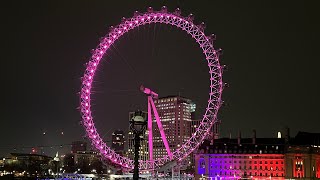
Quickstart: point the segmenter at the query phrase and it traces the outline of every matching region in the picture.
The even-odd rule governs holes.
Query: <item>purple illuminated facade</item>
[[[207,179],[253,179],[257,180],[264,179],[272,179],[276,180],[291,179],[298,179],[309,180],[320,179],[320,133],[312,133],[300,132],[293,138],[264,138],[242,138],[234,139],[225,138],[215,140],[213,144],[210,145],[209,141],[200,146],[199,151],[195,153],[196,167],[195,177],[198,179],[205,177]]]
[[[126,168],[133,169],[133,160],[118,154],[111,148],[107,146],[98,133],[95,126],[91,109],[91,88],[93,84],[94,76],[101,59],[108,50],[117,39],[127,32],[135,28],[152,23],[158,23],[170,25],[179,28],[191,36],[199,45],[207,61],[209,75],[210,75],[209,97],[207,107],[199,126],[194,134],[183,144],[177,149],[169,154],[157,159],[140,162],[140,169],[143,170],[157,168],[172,160],[181,161],[197,148],[202,140],[206,137],[210,129],[217,118],[217,114],[221,104],[221,96],[223,87],[222,76],[223,66],[221,66],[219,61],[220,49],[216,50],[213,46],[213,41],[216,39],[214,35],[207,36],[204,32],[205,27],[204,22],[198,25],[194,24],[192,14],[187,17],[183,17],[179,8],[173,13],[167,11],[167,7],[162,7],[161,11],[154,11],[150,7],[146,13],[135,12],[134,16],[127,19],[123,19],[121,23],[110,30],[110,32],[104,37],[102,39],[99,45],[93,51],[93,55],[88,63],[82,79],[81,96],[80,107],[81,105],[81,114],[83,121],[83,125],[92,144],[99,152],[103,158],[107,159]]]
[[[215,140],[213,144],[211,145],[201,147],[195,156],[196,164],[196,177],[198,178],[204,176],[219,179],[238,179],[242,178],[253,179],[270,179],[270,177],[275,180],[280,179],[284,179],[285,175],[285,171],[284,160],[285,162],[284,153],[285,143],[284,139],[272,138],[259,138],[254,140],[250,138],[240,140],[240,144],[238,139],[233,139],[225,138]]]

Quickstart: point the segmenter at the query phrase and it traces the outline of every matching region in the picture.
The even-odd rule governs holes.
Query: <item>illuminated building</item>
[[[312,133],[299,132],[295,138],[291,138],[287,136],[284,138],[256,138],[255,135],[251,138],[241,138],[240,136],[236,139],[224,138],[215,140],[213,144],[208,141],[201,146],[195,156],[196,164],[196,171],[195,175],[196,179],[203,177],[209,177],[219,179],[237,179],[241,178],[248,179],[302,179],[307,180],[316,179],[320,179],[320,134]]]
[[[263,179],[272,177],[272,179],[284,179],[285,175],[284,162],[284,158],[285,140],[277,138],[256,138],[234,139],[225,138],[221,139],[216,139],[212,145],[208,145],[204,147],[199,147],[199,153],[195,154],[196,164],[196,177],[206,176],[219,178],[236,179],[242,178],[257,179]]]
[[[148,132],[146,129],[146,131],[141,139],[140,144],[139,156],[139,160],[143,160],[144,161],[149,160],[148,141]],[[126,153],[127,157],[134,159],[134,144],[135,146],[134,140],[134,136],[133,132],[132,132],[129,127],[128,138],[128,150]],[[133,117],[135,112],[129,112],[129,122]],[[142,111],[142,115],[146,120],[147,118],[147,112]]]
[[[170,96],[168,97],[164,97],[158,99],[154,102],[160,117],[161,121],[168,143],[170,146],[170,151],[173,152],[188,140],[190,139],[191,135],[191,128],[192,120],[196,107],[194,103],[189,99],[178,96]],[[153,125],[154,129],[153,134],[153,143],[154,149],[153,153],[154,159],[160,158],[167,154],[166,150],[159,131],[157,124],[155,120],[153,120]],[[187,158],[187,161],[190,161],[190,158]]]
[[[285,161],[286,161],[286,179],[295,179],[299,178],[308,179],[320,179],[320,133],[315,133],[299,132],[290,142],[287,149]]]
[[[112,133],[112,143],[111,148],[117,152],[119,154],[123,154],[124,148],[125,139],[124,132],[121,130],[117,130]]]
[[[74,153],[74,164],[77,166],[81,167],[86,166],[90,166],[94,161],[98,161],[100,160],[100,156],[97,152],[93,151],[79,151],[76,153]]]
[[[31,180],[32,179],[36,179],[36,176],[41,176],[45,174],[50,167],[52,167],[52,162],[53,158],[48,156],[38,154],[14,153],[10,153],[10,156],[2,159],[3,161],[3,169],[16,177],[23,176],[29,176]]]

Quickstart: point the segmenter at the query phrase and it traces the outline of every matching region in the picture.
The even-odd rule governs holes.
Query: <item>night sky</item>
[[[291,136],[300,131],[319,132],[320,119],[319,112],[320,91],[319,72],[320,13],[318,1],[220,1],[211,0],[203,1],[173,1],[131,0],[112,3],[108,1],[15,1],[10,4],[1,4],[1,67],[2,97],[0,143],[0,157],[13,152],[30,152],[30,147],[45,146],[44,153],[51,155],[57,151],[63,152],[71,147],[65,145],[77,140],[83,140],[86,131],[78,124],[81,120],[79,109],[79,92],[86,61],[90,59],[91,51],[108,31],[110,26],[119,24],[122,17],[130,18],[135,10],[143,12],[151,5],[157,11],[164,4],[171,11],[180,6],[184,16],[193,12],[196,24],[205,22],[207,27],[205,31],[208,35],[213,33],[218,36],[214,46],[224,49],[220,64],[226,64],[228,68],[223,77],[230,87],[223,91],[223,98],[227,105],[220,110],[221,134],[225,138],[231,131],[234,138],[240,129],[243,137],[251,136],[252,129],[257,129],[257,137],[273,137],[286,126],[291,129]],[[110,140],[110,133],[117,128],[128,130],[128,112],[138,109],[145,110],[147,101],[145,96],[138,91],[141,83],[155,90],[161,96],[180,94],[193,100],[198,105],[197,117],[201,117],[208,96],[209,76],[204,56],[194,40],[184,32],[174,27],[156,24],[144,26],[133,30],[117,41],[104,58],[94,79],[92,107],[97,128],[106,141]],[[62,144],[62,148],[55,146]]]

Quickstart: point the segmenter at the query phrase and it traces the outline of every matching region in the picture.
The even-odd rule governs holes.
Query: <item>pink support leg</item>
[[[153,136],[152,123],[152,119],[151,108],[150,99],[152,102],[152,97],[150,96],[148,96],[148,129],[149,135],[148,133],[149,143],[148,141],[149,145],[149,157],[150,161],[153,161]]]
[[[166,138],[161,122],[157,111],[153,101],[152,99],[148,99],[150,104],[152,105],[153,113],[154,111],[154,116],[155,116],[158,127],[163,141],[169,157],[171,161],[172,159],[172,154],[170,150],[169,145]]]

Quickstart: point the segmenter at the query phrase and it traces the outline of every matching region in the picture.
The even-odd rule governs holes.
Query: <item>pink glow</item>
[[[152,162],[143,161],[139,164],[141,169],[153,169],[154,165],[158,167],[172,159],[178,160],[183,159],[195,149],[203,139],[207,131],[212,125],[216,119],[216,115],[220,106],[219,103],[213,103],[221,101],[222,85],[222,68],[212,68],[215,67],[220,67],[219,60],[219,56],[214,52],[218,51],[214,49],[211,41],[204,42],[201,40],[207,38],[202,29],[197,27],[191,22],[189,22],[183,18],[178,17],[173,13],[164,11],[160,12],[148,12],[141,15],[135,16],[122,22],[122,24],[118,25],[107,34],[108,36],[104,37],[103,41],[107,41],[108,44],[103,44],[104,42],[100,43],[92,55],[92,59],[88,65],[84,77],[83,82],[81,94],[81,103],[83,123],[89,135],[96,147],[96,149],[100,149],[102,147],[110,148],[100,141],[99,145],[95,144],[93,136],[97,136],[97,131],[92,122],[91,112],[89,108],[90,102],[90,88],[92,84],[91,80],[93,79],[95,68],[105,52],[116,39],[117,35],[120,36],[127,32],[126,29],[131,29],[151,23],[161,23],[174,26],[183,30],[198,42],[199,46],[202,50],[208,62],[208,67],[214,69],[209,72],[211,85],[209,87],[210,90],[209,95],[210,100],[208,102],[207,109],[204,114],[201,126],[186,143],[189,146],[183,145],[177,150],[172,153],[170,152],[171,156],[165,156],[157,160],[149,159],[154,161]],[[111,160],[116,162],[124,167],[125,166],[133,169],[133,160],[120,156],[113,151],[104,151],[103,156]],[[151,95],[151,91],[150,89],[145,91]],[[164,144],[168,146],[168,143],[165,139]],[[179,18],[179,21],[171,21],[177,18]],[[218,93],[218,95],[213,96],[213,92]],[[155,121],[161,123],[160,118]],[[108,39],[111,35],[114,39]],[[103,46],[103,50],[97,50]],[[152,107],[152,103],[150,101],[151,108],[157,110]],[[159,129],[164,129],[158,125]],[[148,121],[148,130],[150,129]],[[120,159],[111,159],[116,157]],[[194,28],[190,31],[190,27]],[[215,60],[211,60],[213,56]],[[185,25],[190,23],[190,26]],[[148,17],[148,21],[143,21],[147,19]],[[164,132],[162,135],[165,137]],[[151,142],[149,136],[149,142]],[[213,117],[212,119],[208,117]],[[155,112],[154,116],[156,116]]]

